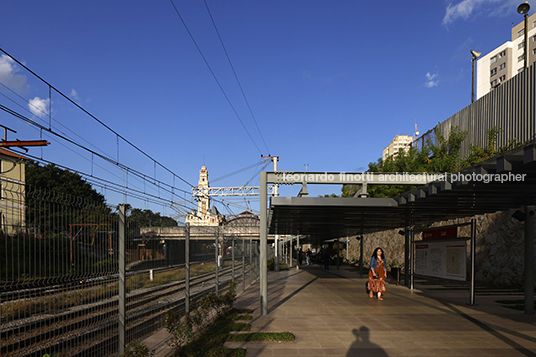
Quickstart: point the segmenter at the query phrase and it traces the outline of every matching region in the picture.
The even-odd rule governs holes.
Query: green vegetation
[[[151,227],[155,226],[160,227],[173,227],[179,225],[174,219],[165,216],[161,216],[160,213],[155,213],[147,209],[143,210],[136,208],[132,208],[128,203],[126,211],[127,216],[130,221],[135,222],[135,225],[139,227]]]
[[[292,342],[295,340],[295,336],[289,332],[256,332],[254,333],[247,333],[233,334],[228,337],[227,341],[242,342],[249,342],[253,341],[258,342]]]
[[[222,314],[230,309],[236,297],[236,281],[230,284],[227,294],[216,295],[212,292],[204,296],[196,302],[191,303],[191,311],[188,313],[185,312],[178,315],[172,312],[167,314],[165,323],[167,330],[173,335],[171,345],[176,348],[179,355],[184,355],[182,351],[184,347],[195,339],[204,339],[206,342],[207,334],[206,336],[207,328],[214,319],[222,316]]]
[[[55,311],[92,302],[102,298],[107,298],[118,294],[118,283],[104,284],[99,286],[78,290],[70,291],[38,298],[19,300],[3,303],[0,307],[0,316],[19,319],[27,317],[33,314],[44,313],[54,313]]]
[[[26,178],[27,190],[26,194],[27,214],[26,226],[32,229],[36,228],[46,236],[54,233],[67,234],[71,231],[70,224],[98,224],[110,226],[118,220],[117,213],[114,213],[114,209],[106,204],[104,195],[98,192],[78,174],[67,170],[61,169],[52,164],[41,166],[31,159],[26,165]],[[142,210],[126,204],[127,223],[130,227],[153,226],[160,226],[169,227],[178,225],[174,219],[155,213],[148,209]],[[92,241],[91,244],[97,243],[106,244],[103,239],[96,242]]]
[[[118,282],[112,282],[89,288],[69,291],[57,294],[53,294],[37,298],[7,302],[3,303],[0,307],[0,315],[13,318],[22,318],[30,316],[37,313],[50,313],[62,309],[89,303],[102,298],[106,298],[118,294]],[[180,268],[173,270],[154,274],[154,279],[151,281],[148,274],[140,275],[135,275],[127,279],[126,284],[127,291],[158,286],[171,282],[183,280],[185,276],[184,268]],[[209,263],[207,264],[198,264],[190,266],[190,276],[193,277],[215,271],[215,263]]]
[[[287,342],[295,340],[295,336],[289,332],[275,333],[249,333],[251,326],[247,323],[238,321],[247,321],[252,319],[253,310],[238,310],[231,307],[236,297],[235,292],[236,283],[233,283],[226,294],[219,296],[212,294],[206,296],[192,306],[192,311],[188,314],[176,315],[171,313],[166,316],[166,326],[169,332],[173,335],[172,344],[176,349],[175,356],[193,356],[197,357],[212,356],[241,357],[246,356],[246,349],[229,349],[224,347],[225,342],[230,341],[242,342],[257,341],[270,341]],[[234,331],[240,331],[240,333],[231,333]]]
[[[42,279],[58,279],[91,273],[108,274],[117,270],[117,256],[111,256],[109,252],[117,252],[118,215],[113,208],[106,204],[104,196],[98,192],[78,174],[57,167],[51,164],[42,166],[32,160],[26,164],[26,214],[25,227],[21,226],[16,234],[8,235],[0,232],[0,250],[6,254],[0,254],[0,282],[37,282]],[[176,226],[177,222],[171,218],[162,216],[149,210],[141,210],[127,205],[127,245],[132,245],[135,227],[147,225]]]
[[[407,151],[401,151],[393,158],[391,157],[385,160],[380,159],[374,163],[370,163],[368,172],[387,173],[401,172],[416,173],[453,173],[482,161],[501,154],[521,144],[518,140],[513,139],[506,145],[496,148],[497,137],[503,130],[495,126],[487,131],[488,145],[484,148],[479,148],[473,145],[469,148],[470,152],[467,157],[460,157],[460,148],[467,135],[467,131],[460,131],[458,127],[453,127],[446,139],[438,129],[434,130],[436,141],[435,145],[429,138],[421,149],[412,147]],[[399,185],[369,185],[367,191],[370,197],[382,197],[390,198],[412,189],[417,186]],[[358,188],[354,185],[344,185],[341,197],[351,197],[356,193]]]
[[[237,322],[241,320],[251,320],[253,311],[244,309],[245,310],[229,309],[215,320],[204,332],[201,336],[183,347],[176,355],[179,356],[190,356],[194,357],[209,356],[246,357],[246,349],[233,349],[223,348],[226,341],[240,342],[290,342],[295,341],[295,336],[289,332],[258,332],[250,333],[250,324]],[[236,330],[240,333],[231,333]]]
[[[154,350],[151,350],[146,346],[142,343],[138,342],[134,342],[128,346],[127,347],[122,355],[122,357],[149,357],[154,356],[155,352]]]
[[[267,269],[270,271],[274,271],[275,269],[275,258],[272,258],[267,261]],[[285,270],[289,270],[288,266],[280,261],[279,264],[279,270],[281,271]]]
[[[142,288],[147,288],[162,285],[174,281],[180,281],[185,279],[185,272],[184,267],[170,271],[160,272],[155,273],[152,282],[147,274],[141,275],[136,275],[132,276],[127,279],[127,288],[129,291]],[[215,262],[207,263],[192,265],[190,267],[190,278],[215,271]]]

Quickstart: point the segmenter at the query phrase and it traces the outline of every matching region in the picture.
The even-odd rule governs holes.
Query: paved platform
[[[523,297],[475,296],[476,306],[468,306],[469,291],[442,291],[416,285],[414,290],[394,284],[387,284],[387,292],[381,296],[385,300],[371,299],[365,292],[366,276],[362,277],[357,270],[344,266],[326,271],[320,265],[294,270],[268,273],[268,315],[260,316],[259,284],[254,284],[237,298],[235,307],[255,309],[252,331],[293,332],[297,341],[290,343],[226,343],[227,347],[246,347],[248,356],[392,356],[536,356],[536,317],[502,307],[494,301],[501,299],[518,299]]]

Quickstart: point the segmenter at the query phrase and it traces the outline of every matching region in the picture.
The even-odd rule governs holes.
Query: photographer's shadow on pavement
[[[380,357],[384,356],[388,357],[389,356],[382,348],[375,344],[370,341],[370,330],[366,326],[362,326],[359,330],[353,329],[352,331],[356,337],[356,341],[352,344],[347,354],[347,357],[368,356]]]

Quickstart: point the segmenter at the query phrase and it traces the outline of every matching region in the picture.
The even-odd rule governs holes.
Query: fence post
[[[126,294],[125,259],[125,224],[126,220],[125,215],[125,205],[119,205],[119,225],[118,229],[119,235],[119,306],[119,353],[120,355],[124,354],[126,342],[125,339],[126,326],[125,322],[126,318]]]
[[[215,270],[215,294],[218,295],[219,295],[219,286],[218,288],[219,282],[218,276],[219,274],[219,266],[218,247],[218,233],[216,229],[215,236],[215,261],[216,265]]]
[[[243,235],[242,244],[242,279],[243,291],[245,291],[245,255],[246,249],[245,242],[245,238]]]
[[[231,250],[232,268],[232,282],[236,281],[235,280],[235,255],[234,253],[235,239],[233,235],[231,238]]]
[[[250,238],[249,245],[249,274],[250,280],[249,284],[253,283],[252,282],[253,277],[252,274],[252,241]]]
[[[185,312],[188,314],[190,311],[190,245],[190,224],[185,222]]]
[[[293,246],[293,239],[291,236],[290,240],[289,255],[289,268],[292,267],[292,262],[293,256],[292,258]]]

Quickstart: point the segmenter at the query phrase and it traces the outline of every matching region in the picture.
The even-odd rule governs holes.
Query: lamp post
[[[471,103],[475,102],[474,101],[474,92],[475,82],[474,84],[475,78],[475,61],[481,54],[481,52],[476,52],[478,51],[471,50],[472,58],[472,84]]]
[[[517,13],[524,15],[524,69],[528,68],[528,16],[528,12],[530,9],[530,5],[526,2],[521,4],[520,4],[517,9]]]

